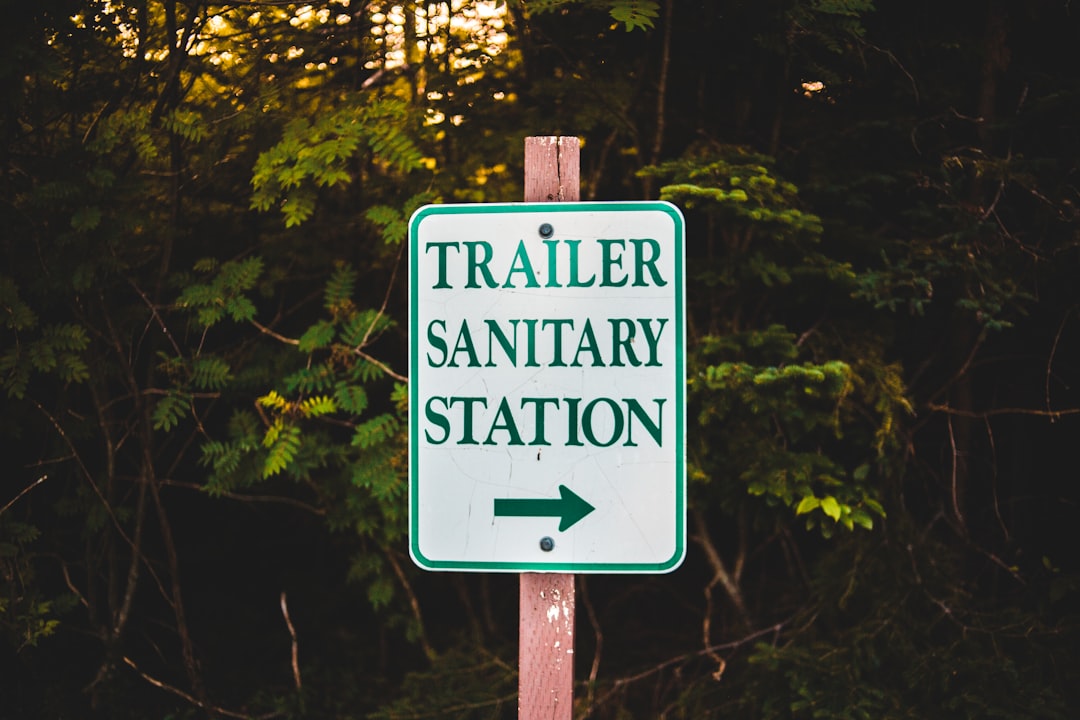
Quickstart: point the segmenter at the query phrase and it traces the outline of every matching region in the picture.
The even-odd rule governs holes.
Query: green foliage
[[[60,626],[60,617],[72,608],[71,596],[62,595],[54,599],[45,599],[34,584],[33,546],[40,540],[41,532],[36,526],[14,518],[6,512],[6,506],[0,513],[0,572],[7,584],[0,596],[0,639],[17,654],[38,646],[44,640],[54,635]]]
[[[176,392],[170,392],[155,402],[152,416],[154,430],[160,430],[169,431],[176,427],[187,415],[190,398]]]
[[[4,317],[4,327],[9,330],[19,331],[35,326],[37,322],[37,316],[30,307],[21,299],[17,285],[13,279],[5,275],[0,275],[0,305],[3,309]]]
[[[285,356],[276,387],[268,388],[254,400],[258,413],[234,412],[225,435],[203,441],[199,463],[209,471],[205,486],[211,494],[231,492],[283,476],[316,486],[322,501],[336,506],[329,522],[351,527],[364,536],[377,538],[400,537],[404,515],[397,506],[403,495],[403,416],[406,406],[397,389],[391,406],[372,411],[372,390],[387,373],[386,366],[370,360],[364,350],[394,323],[384,313],[355,306],[357,272],[345,262],[336,262],[322,291],[324,316],[313,319],[296,341],[287,341]],[[190,361],[167,359],[161,367],[178,382],[177,389],[158,402],[154,416],[159,430],[173,430],[184,417],[183,387],[195,386],[221,393],[232,392],[238,379],[227,361],[215,356],[201,355]],[[256,283],[262,266],[255,262],[243,272],[233,264],[200,263],[199,270],[213,274],[210,282],[191,285],[181,290],[179,306],[192,313],[200,325],[207,321],[206,308],[220,308]],[[382,574],[367,578],[375,607],[381,607],[383,594],[393,580]]]
[[[695,312],[703,317],[743,317],[746,304],[756,305],[757,322],[748,328],[720,320],[698,343],[698,353],[692,356],[689,396],[701,443],[691,452],[692,474],[727,512],[736,513],[746,500],[716,485],[737,478],[750,496],[765,499],[767,507],[777,503],[829,538],[836,528],[870,530],[885,513],[878,476],[872,469],[882,467],[884,448],[898,445],[897,408],[908,407],[903,383],[885,381],[891,371],[865,355],[866,350],[826,341],[833,333],[819,330],[807,346],[779,311],[788,301],[785,288],[814,277],[817,285],[841,299],[855,280],[849,264],[816,251],[824,231],[821,218],[800,208],[798,187],[777,175],[769,158],[740,147],[719,147],[644,170],[645,175],[672,180],[661,188],[661,197],[709,218],[710,226],[718,228],[720,242],[708,241],[708,254],[692,263],[699,281],[731,295],[731,306],[710,305],[726,295],[714,296]]]
[[[339,336],[342,343],[347,347],[356,349],[364,346],[376,339],[384,332],[394,326],[394,321],[384,313],[373,310],[365,310],[352,313],[343,319],[340,325]],[[376,370],[369,364],[361,364],[357,369],[361,376],[370,377],[370,373]]]
[[[264,478],[273,476],[281,472],[293,462],[301,445],[301,431],[298,425],[286,425],[284,420],[278,419],[266,431],[262,443],[267,452],[262,474]]]
[[[653,0],[539,0],[528,4],[529,11],[536,13],[549,13],[570,5],[581,5],[590,9],[606,10],[614,21],[622,25],[628,33],[636,29],[647,30],[652,29],[659,14],[660,3]]]
[[[970,610],[965,588],[953,586],[951,594],[937,597],[931,589],[953,568],[955,559],[938,547],[934,556],[875,541],[844,546],[837,553],[849,567],[831,566],[813,579],[820,596],[815,604],[823,615],[822,630],[795,634],[785,644],[757,644],[749,657],[750,666],[762,670],[747,696],[739,702],[746,714],[762,718],[888,719],[927,718],[1069,718],[1068,700],[1057,690],[1046,688],[1039,678],[1060,658],[1064,649],[1054,627],[1032,625],[1023,639],[1010,631],[1018,617],[1014,609]]]
[[[334,399],[338,406],[345,412],[354,415],[359,415],[365,411],[369,403],[367,393],[363,386],[345,383],[341,383],[336,386],[334,392]]]
[[[299,339],[298,348],[301,352],[310,352],[327,347],[334,338],[336,334],[336,329],[332,323],[328,321],[321,321],[307,329]]]
[[[216,495],[241,487],[249,486],[261,478],[261,471],[266,464],[257,453],[261,447],[260,427],[254,413],[236,410],[228,421],[227,439],[210,439],[201,444],[199,464],[209,470],[205,484],[208,493]]]
[[[355,446],[365,449],[375,446],[393,437],[400,429],[400,421],[394,414],[385,413],[368,420],[356,427],[351,442]]]
[[[352,301],[356,280],[356,271],[346,263],[338,262],[326,286],[324,294],[324,306],[333,316],[342,313],[347,313],[352,307]]]
[[[625,26],[626,31],[632,31],[636,28],[650,29],[654,26],[654,22],[659,13],[659,3],[642,0],[624,0],[610,3],[610,13],[613,19]]]
[[[921,316],[927,313],[932,302],[942,302],[941,294],[934,289],[950,286],[962,277],[968,289],[959,296],[946,297],[960,313],[975,320],[977,324],[988,331],[998,332],[1012,327],[1016,318],[1023,316],[1025,306],[1034,300],[1034,296],[1022,287],[1016,276],[999,276],[989,257],[982,253],[971,253],[971,246],[982,246],[985,228],[975,227],[956,234],[937,237],[927,242],[891,244],[882,250],[879,263],[860,274],[855,296],[873,303],[875,308]]]
[[[376,720],[394,720],[412,717],[438,717],[462,720],[503,717],[509,712],[513,712],[517,702],[517,675],[510,663],[488,653],[465,649],[444,653],[432,662],[430,670],[410,673],[404,680],[400,699],[386,705],[370,716]],[[462,702],[463,698],[470,698],[469,702]]]
[[[740,146],[726,146],[699,156],[693,155],[645,169],[642,174],[671,180],[661,189],[661,199],[670,201],[688,209],[700,209],[736,226],[752,225],[761,234],[779,239],[802,237],[814,238],[822,234],[821,218],[798,208],[798,188],[793,184],[778,178],[770,167],[775,163],[769,158]]]
[[[251,207],[263,211],[279,206],[287,228],[299,225],[311,217],[319,188],[348,184],[354,179],[347,168],[361,150],[370,153],[374,162],[402,173],[421,167],[422,154],[405,125],[409,118],[409,106],[395,99],[384,98],[351,103],[329,113],[319,114],[313,122],[303,117],[294,119],[287,124],[278,143],[260,155],[253,169]]]
[[[37,315],[21,298],[15,282],[10,277],[0,276],[0,307],[4,314],[4,325],[0,335],[5,347],[0,355],[0,377],[7,397],[23,398],[33,375],[52,376],[64,384],[85,382],[89,376],[89,369],[82,355],[89,345],[89,338],[83,326],[71,323],[51,324],[40,327]]]
[[[808,28],[815,38],[830,52],[838,54],[850,48],[852,43],[864,37],[866,30],[862,17],[872,14],[875,9],[874,0],[813,0],[807,3],[796,3],[789,12],[792,22],[804,28]]]
[[[194,387],[200,389],[219,390],[225,387],[231,378],[232,374],[229,364],[222,358],[211,356],[195,357],[191,364],[191,377]]]
[[[212,327],[227,317],[235,322],[251,321],[255,316],[256,307],[246,293],[252,290],[262,275],[264,266],[262,258],[254,256],[240,261],[230,261],[220,264],[205,262],[195,267],[207,274],[214,273],[207,283],[191,284],[184,288],[177,300],[177,306],[182,309],[194,310],[199,324],[207,328]]]
[[[8,632],[17,638],[16,651],[20,651],[37,646],[42,640],[53,635],[60,625],[60,620],[55,615],[52,601],[21,598],[17,606],[9,606],[8,601],[0,599],[0,622]]]
[[[402,208],[384,205],[378,205],[368,208],[365,212],[365,218],[379,229],[383,239],[387,245],[401,246],[407,237],[409,220],[414,212],[424,205],[435,202],[436,198],[431,192],[423,192],[408,199]]]
[[[884,516],[884,509],[870,476],[871,459],[850,470],[820,449],[840,443],[851,421],[855,387],[852,367],[842,361],[829,361],[821,364],[803,363],[795,365],[761,366],[743,362],[728,362],[705,366],[690,383],[698,425],[709,433],[710,444],[720,443],[742,468],[738,475],[750,495],[768,497],[806,517],[807,529],[819,527],[824,535],[831,536],[833,527],[872,529],[873,515]],[[702,469],[701,480],[711,477],[709,471]],[[753,342],[757,335],[750,332],[751,346],[764,344]],[[769,334],[775,337],[778,329],[771,328]]]
[[[164,129],[192,143],[198,143],[206,138],[208,131],[205,121],[199,112],[189,109],[177,108],[165,115],[162,122]]]

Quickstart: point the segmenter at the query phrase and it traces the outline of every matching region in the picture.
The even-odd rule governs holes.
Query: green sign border
[[[684,560],[686,548],[685,394],[686,390],[685,337],[685,225],[680,209],[665,201],[628,201],[622,202],[513,203],[427,205],[417,210],[411,217],[408,232],[409,268],[409,365],[410,369],[409,388],[409,531],[410,553],[415,563],[422,568],[435,571],[544,572],[591,573],[666,573],[675,570]],[[419,224],[431,215],[547,213],[591,213],[661,211],[674,221],[676,249],[674,282],[676,293],[675,309],[676,345],[675,377],[676,509],[676,547],[672,558],[660,563],[592,563],[556,562],[444,561],[427,559],[419,550],[418,508],[419,446],[419,361],[418,320],[419,292],[417,283]]]

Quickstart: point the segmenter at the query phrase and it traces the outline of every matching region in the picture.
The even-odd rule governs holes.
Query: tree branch
[[[295,339],[282,335],[253,319],[249,322],[261,332],[283,343],[295,346],[299,346],[299,339]]]
[[[250,495],[225,491],[214,490],[214,495],[243,502],[279,503],[289,505],[300,509],[318,516],[326,516],[326,511],[297,499],[285,496],[265,495]],[[169,479],[160,480],[162,485],[184,488],[204,493],[207,489],[202,485]]]
[[[1080,414],[1080,408],[1071,408],[1060,410],[1045,410],[1029,408],[1008,407],[1002,408],[995,408],[978,412],[958,409],[945,405],[931,402],[928,406],[930,410],[943,413],[949,415],[975,419],[985,419],[1000,415],[1029,415],[1049,418],[1053,421],[1065,416]]]
[[[211,713],[241,720],[269,720],[285,715],[281,710],[258,716],[252,716],[251,714],[234,712],[205,702],[176,687],[162,681],[148,674],[138,667],[135,662],[123,655],[122,660],[147,682],[159,688],[177,696],[194,705]]]
[[[0,509],[0,516],[9,509],[21,498],[48,478],[47,474],[43,475],[30,485],[25,488],[21,491],[11,500]]]
[[[400,374],[394,371],[384,363],[378,360],[366,353],[356,348],[354,351],[356,355],[373,364],[378,367],[389,376],[401,382],[408,382],[408,377]]]
[[[287,604],[286,594],[283,590],[280,597],[280,607],[288,630],[291,638],[291,663],[295,686],[298,691],[302,690],[302,685],[298,659],[298,637],[294,626],[289,616]]]
[[[766,636],[770,635],[777,636],[780,632],[790,621],[786,620],[768,627],[752,632],[736,640],[709,646],[697,651],[683,654],[673,657],[636,674],[619,678],[613,681],[611,689],[601,697],[598,704],[602,705],[623,687],[646,678],[667,668],[687,661],[706,656],[713,656],[722,651],[735,649]]]
[[[581,575],[578,579],[578,585],[589,622],[594,634],[595,646],[593,658],[587,683],[584,717],[588,718],[592,713],[595,701],[595,691],[603,647],[603,635],[595,609],[589,597],[587,586],[587,575]]]
[[[699,510],[694,512],[695,534],[692,539],[703,548],[709,565],[714,571],[713,577],[703,590],[706,602],[703,613],[702,628],[702,641],[706,648],[712,647],[713,588],[718,584],[724,588],[734,608],[740,625],[746,628],[750,627],[749,615],[738,582],[738,577],[728,570],[709,534],[707,523],[702,512]],[[726,661],[717,653],[707,653],[718,666],[713,676],[718,680],[726,666]]]
[[[427,658],[434,659],[437,655],[427,639],[418,598],[415,593],[392,549],[386,548],[384,552],[407,596],[414,617],[418,625],[418,635],[421,646]]]

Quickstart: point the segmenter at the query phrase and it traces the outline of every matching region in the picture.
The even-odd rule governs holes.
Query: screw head
[[[545,239],[553,237],[554,231],[553,226],[549,223],[544,223],[540,225],[538,232],[540,236]]]
[[[541,550],[545,552],[549,552],[553,550],[555,545],[554,540],[550,537],[546,536],[541,538],[539,544]]]

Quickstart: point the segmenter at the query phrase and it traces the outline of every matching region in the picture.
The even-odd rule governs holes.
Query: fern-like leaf
[[[169,393],[161,398],[155,405],[152,414],[153,429],[168,432],[178,425],[181,420],[186,417],[190,399],[183,395],[178,393]]]
[[[283,412],[289,407],[290,403],[275,390],[272,390],[264,396],[259,397],[257,401],[260,405]]]
[[[338,409],[335,400],[328,396],[323,395],[307,398],[299,404],[299,411],[306,417],[313,418],[335,413]]]
[[[384,442],[393,436],[399,430],[400,422],[394,414],[384,413],[363,423],[356,428],[352,440],[352,445],[358,447],[367,449]]]
[[[232,377],[231,369],[228,363],[219,357],[207,356],[196,358],[192,363],[192,382],[199,389],[221,390],[226,385]]]
[[[298,349],[302,352],[306,353],[310,353],[318,349],[323,348],[330,344],[334,337],[335,332],[335,328],[333,324],[325,320],[321,320],[307,329],[299,339]]]
[[[301,431],[299,427],[294,425],[284,425],[283,421],[279,420],[268,429],[263,441],[263,445],[268,451],[263,468],[263,477],[267,478],[279,474],[288,467],[296,457],[301,445]]]
[[[362,414],[368,406],[368,397],[366,392],[362,386],[347,384],[342,384],[335,389],[334,396],[339,408],[344,412],[356,415]]]
[[[324,306],[334,314],[341,309],[351,305],[356,278],[356,271],[348,263],[338,262],[326,286],[324,294]]]
[[[308,367],[302,368],[283,379],[284,388],[290,393],[305,393],[326,392],[334,384],[334,369],[325,363],[321,363]]]

